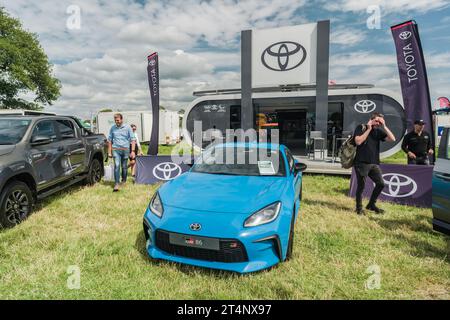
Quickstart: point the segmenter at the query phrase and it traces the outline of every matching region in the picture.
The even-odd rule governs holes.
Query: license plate
[[[178,245],[182,246],[200,248],[214,250],[220,250],[219,239],[187,235],[170,233],[169,236],[169,242],[174,245]]]

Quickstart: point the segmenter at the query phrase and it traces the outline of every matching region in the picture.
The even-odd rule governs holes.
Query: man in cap
[[[423,165],[429,165],[430,163],[428,156],[433,154],[432,140],[430,134],[424,130],[425,121],[420,119],[414,122],[414,130],[413,130],[405,135],[402,145],[402,149],[407,155],[408,160],[408,164]]]

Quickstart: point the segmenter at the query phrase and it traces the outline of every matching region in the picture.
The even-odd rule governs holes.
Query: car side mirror
[[[51,142],[52,142],[52,140],[50,136],[44,135],[37,135],[32,137],[31,142],[32,145],[40,145],[47,144]]]
[[[297,172],[302,172],[306,170],[307,169],[307,165],[303,163],[297,162],[296,161],[294,170],[297,174]]]
[[[61,135],[62,139],[70,139],[75,138],[75,136],[73,132],[70,132],[66,133],[62,133]]]

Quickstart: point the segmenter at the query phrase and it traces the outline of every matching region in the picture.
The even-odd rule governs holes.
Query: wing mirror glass
[[[306,170],[307,169],[307,165],[303,163],[297,162],[295,164],[295,171],[298,172],[302,172]]]

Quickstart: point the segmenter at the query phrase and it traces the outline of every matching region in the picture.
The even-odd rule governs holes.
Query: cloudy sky
[[[185,107],[193,98],[192,91],[214,88],[240,87],[240,31],[244,29],[273,27],[299,24],[331,19],[330,78],[340,83],[373,83],[378,86],[400,91],[394,46],[389,27],[406,20],[415,19],[419,25],[428,70],[432,99],[442,96],[450,96],[450,0],[319,0],[315,1],[297,0],[198,1],[190,0],[158,1],[146,0],[80,0],[64,1],[0,0],[0,4],[12,15],[19,18],[27,29],[38,34],[41,43],[54,66],[54,73],[62,84],[61,98],[46,110],[89,118],[92,113],[106,107],[118,110],[143,110],[149,107],[149,94],[146,70],[146,56],[156,50],[160,56],[161,90],[161,105],[176,110]],[[381,29],[369,29],[366,22],[373,13],[366,10],[373,5],[378,5],[381,13]],[[79,29],[73,13],[80,9],[80,22]]]

